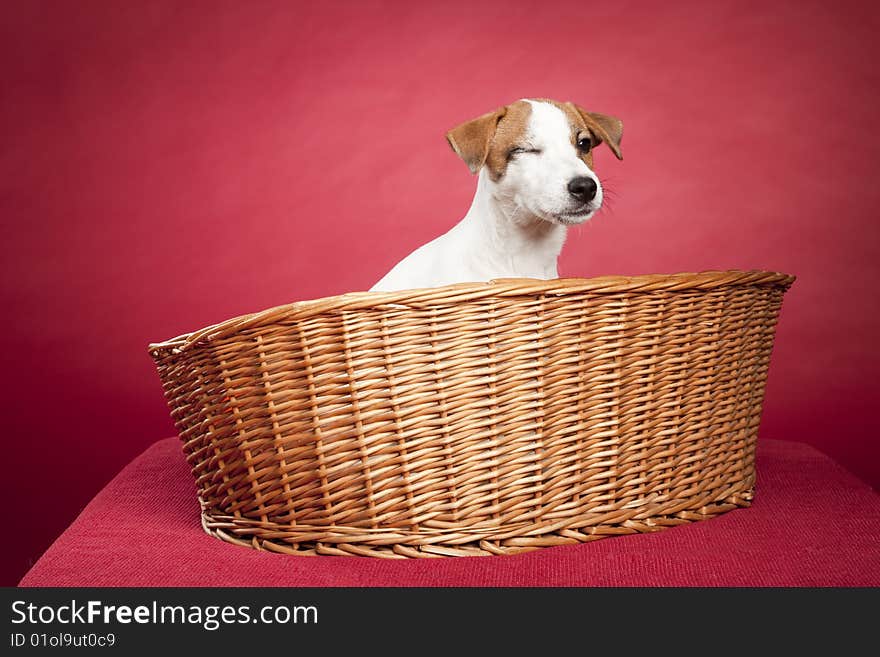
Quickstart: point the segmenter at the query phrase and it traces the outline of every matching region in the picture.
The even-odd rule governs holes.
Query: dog
[[[478,177],[475,197],[465,217],[449,231],[419,248],[396,264],[370,291],[390,291],[441,286],[461,282],[483,282],[498,278],[532,278],[546,280],[558,277],[557,259],[565,240],[568,227],[586,222],[601,208],[604,196],[602,185],[593,170],[593,149],[604,142],[620,161],[623,123],[615,117],[588,111],[573,103],[542,99],[522,99],[453,128],[445,137],[453,150]]]

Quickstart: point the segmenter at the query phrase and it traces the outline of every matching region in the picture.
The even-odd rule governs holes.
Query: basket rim
[[[760,270],[709,270],[697,272],[681,272],[669,274],[613,275],[585,278],[559,278],[546,280],[530,278],[503,278],[482,282],[467,282],[429,288],[420,288],[386,292],[360,291],[284,304],[253,313],[241,315],[207,327],[166,340],[148,345],[148,350],[154,357],[165,351],[178,353],[212,341],[225,338],[242,330],[272,323],[285,319],[300,320],[330,311],[352,311],[387,306],[422,308],[435,305],[469,301],[490,297],[511,297],[540,294],[560,295],[585,292],[597,294],[618,294],[622,292],[636,292],[708,290],[741,285],[776,287],[787,290],[795,280],[795,276],[780,272]]]

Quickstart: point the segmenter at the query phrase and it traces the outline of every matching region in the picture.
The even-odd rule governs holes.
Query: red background
[[[523,96],[553,97],[624,119],[623,163],[602,150],[596,168],[612,192],[611,209],[571,234],[560,264],[562,275],[629,274],[727,268],[767,268],[799,275],[784,307],[768,388],[762,436],[813,443],[876,487],[880,484],[880,447],[877,442],[878,224],[880,141],[876,137],[880,14],[875,3],[828,2],[469,2],[295,3],[47,2],[7,3],[0,24],[0,215],[3,221],[2,294],[4,535],[0,581],[12,585],[87,502],[121,467],[153,441],[174,433],[146,345],[239,314],[295,300],[367,288],[410,250],[452,226],[466,211],[476,183],[442,138],[457,123]]]

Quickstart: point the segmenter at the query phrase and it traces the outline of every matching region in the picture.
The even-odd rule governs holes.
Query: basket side
[[[296,326],[286,326],[290,330],[256,331],[247,339],[208,342],[198,349],[182,350],[175,345],[152,345],[150,353],[154,358],[172,416],[183,444],[183,450],[195,476],[203,513],[276,522],[297,522],[297,506],[321,505],[319,488],[321,479],[315,468],[318,458],[314,446],[313,420],[318,409],[306,403],[310,363],[304,354]]]
[[[222,398],[223,392],[212,368],[206,366],[204,354],[182,353],[177,347],[151,345],[150,352],[156,366],[170,414],[183,445],[183,451],[197,481],[200,500],[204,509],[202,489],[206,480],[214,479],[212,469],[222,461],[222,450],[218,450],[213,438],[214,419],[212,411],[218,398]]]
[[[225,538],[279,551],[410,556],[502,553],[656,529],[693,520],[749,503],[754,485],[754,451],[778,312],[790,279],[772,285],[763,280],[704,288],[594,290],[589,286],[540,292],[525,286],[519,294],[487,295],[430,304],[332,308],[298,317],[287,312],[270,323],[252,323],[181,349],[173,345],[152,348],[172,414],[197,480],[207,529]]]

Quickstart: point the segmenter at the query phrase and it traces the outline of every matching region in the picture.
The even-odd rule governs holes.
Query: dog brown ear
[[[568,103],[574,108],[584,121],[593,135],[607,145],[619,160],[623,160],[620,147],[623,131],[623,125],[621,120],[611,116],[593,112],[589,112],[578,106],[572,103]]]
[[[489,145],[495,133],[499,121],[506,114],[506,106],[457,126],[446,134],[446,139],[454,151],[467,165],[472,173],[477,173],[485,162],[488,155]]]

